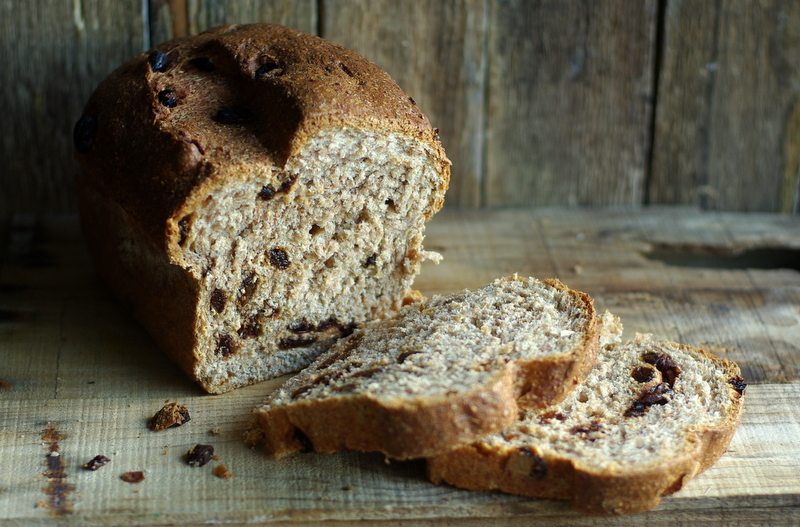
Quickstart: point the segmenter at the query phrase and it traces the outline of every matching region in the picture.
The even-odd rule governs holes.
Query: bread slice
[[[516,423],[471,445],[428,459],[427,473],[434,483],[446,482],[472,490],[500,490],[519,495],[570,500],[576,510],[592,514],[615,515],[645,511],[657,505],[661,496],[675,492],[694,476],[712,465],[725,451],[740,421],[743,410],[745,384],[736,365],[699,349],[638,335],[634,341],[601,350],[594,369],[580,387],[560,403],[543,410],[523,413]]]
[[[408,305],[394,317],[372,322],[355,331],[270,395],[264,406],[256,409],[256,419],[267,453],[277,456],[301,449],[329,452],[341,449],[379,451],[393,458],[404,459],[433,455],[473,441],[514,422],[520,407],[539,408],[564,398],[591,369],[598,349],[600,330],[591,298],[554,280],[542,281],[514,276],[497,280],[484,288]]]
[[[291,28],[265,24],[218,27],[200,35],[172,40],[136,57],[112,73],[94,92],[75,128],[76,156],[83,171],[77,182],[84,235],[101,275],[171,357],[207,391],[216,393],[300,369],[354,327],[402,305],[424,258],[437,256],[422,250],[424,224],[442,205],[449,178],[449,164],[435,130],[416,105],[384,71],[355,52]]]

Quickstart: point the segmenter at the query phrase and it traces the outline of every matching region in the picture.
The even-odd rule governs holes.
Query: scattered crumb
[[[131,483],[139,483],[145,479],[144,475],[142,471],[130,471],[121,475],[120,478],[124,481]]]
[[[61,454],[57,451],[53,451],[48,454],[50,458],[51,457],[59,457],[60,455]]]
[[[351,485],[347,485],[343,487],[342,486],[342,490],[347,491],[351,491],[355,488]]]
[[[132,491],[135,493],[140,493],[141,491],[141,489],[136,489]]]
[[[0,380],[0,389],[8,389],[12,387],[13,386],[12,383],[9,382],[4,380]]]
[[[36,508],[46,508],[50,505],[44,500],[42,500],[36,504],[35,507]]]
[[[191,420],[188,410],[183,406],[177,403],[169,403],[160,409],[151,419],[148,426],[152,431],[161,431],[174,426],[179,426]]]
[[[77,422],[81,423],[85,422],[81,419],[77,419]]]
[[[162,455],[167,455],[168,453],[168,452],[165,448],[162,452]]]
[[[582,266],[578,265],[573,266],[573,270],[574,274],[579,275],[583,274],[583,270]]]
[[[234,475],[226,468],[224,464],[220,464],[213,469],[212,474],[220,478],[227,479],[232,478]]]
[[[322,501],[329,501],[330,498],[327,496],[323,496],[319,498],[321,502]]]
[[[221,428],[220,427],[216,427],[209,430],[209,434],[213,436],[219,436],[221,432]]]
[[[217,461],[219,461],[219,457],[217,455],[213,455],[215,456],[212,456],[212,460]]]

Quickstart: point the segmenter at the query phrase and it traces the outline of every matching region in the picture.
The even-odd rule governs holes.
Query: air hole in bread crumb
[[[387,204],[387,209],[389,212],[396,213],[398,212],[395,202],[391,199],[387,199],[385,202],[386,206]]]
[[[578,401],[582,403],[586,403],[589,399],[589,396],[584,392],[580,392],[577,397]]]
[[[334,256],[331,256],[330,258],[325,261],[324,265],[328,268],[332,268],[336,266],[336,260]]]
[[[324,228],[320,227],[319,225],[313,224],[310,229],[309,232],[312,236],[316,236],[324,231]]]

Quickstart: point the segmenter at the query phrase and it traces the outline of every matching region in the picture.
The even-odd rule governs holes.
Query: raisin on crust
[[[439,256],[422,250],[424,224],[442,205],[449,178],[449,162],[433,127],[415,104],[384,71],[355,52],[291,28],[265,24],[217,27],[200,35],[172,40],[123,64],[95,90],[74,130],[76,157],[82,169],[77,184],[82,223],[87,242],[101,275],[176,363],[209,392],[216,393],[300,369],[354,327],[402,305],[424,258]],[[299,336],[290,329],[303,319],[311,329]]]

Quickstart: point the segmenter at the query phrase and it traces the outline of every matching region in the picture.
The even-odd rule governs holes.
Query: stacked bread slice
[[[657,505],[661,496],[676,491],[693,476],[712,465],[725,451],[742,416],[744,384],[737,366],[698,349],[639,335],[623,345],[619,320],[611,314],[597,315],[591,298],[556,281],[516,277],[500,278],[482,289],[410,304],[393,316],[368,323],[336,345],[273,394],[257,411],[253,436],[275,457],[294,451],[330,452],[341,449],[379,451],[394,459],[427,458],[429,479],[473,490],[499,490],[524,496],[570,499],[575,508],[586,513],[613,515],[644,511]]]

